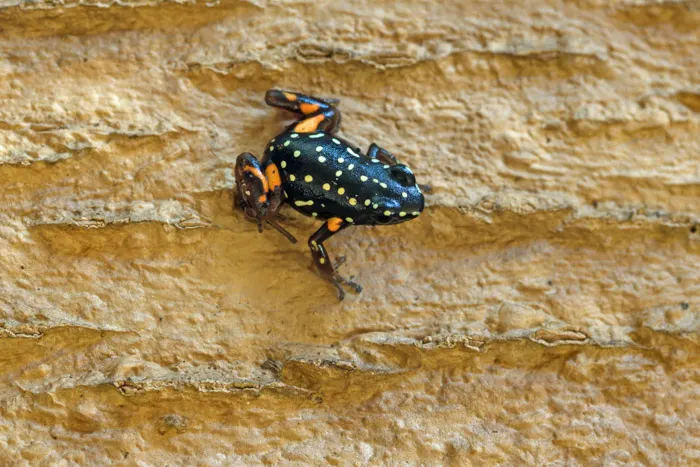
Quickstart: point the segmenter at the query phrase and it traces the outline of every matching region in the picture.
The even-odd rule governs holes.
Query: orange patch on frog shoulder
[[[324,119],[324,115],[318,115],[316,116],[305,119],[300,122],[294,127],[294,131],[300,133],[308,133],[316,131],[319,125]]]
[[[267,178],[269,186],[269,191],[273,191],[277,188],[281,186],[282,183],[277,166],[273,163],[270,163],[265,169],[265,174]]]
[[[343,222],[344,221],[340,218],[335,217],[328,219],[327,224],[328,228],[331,232],[335,232],[339,230]]]

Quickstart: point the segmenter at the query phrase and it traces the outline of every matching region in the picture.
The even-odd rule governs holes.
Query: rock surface
[[[0,457],[2,465],[112,464],[116,465],[349,464],[430,465],[688,465],[700,463],[700,5],[695,1],[412,1],[122,1],[118,2],[1,0],[0,7]],[[343,272],[356,276],[366,290],[341,302],[312,271],[304,242],[293,246],[272,230],[263,234],[232,209],[232,164],[241,151],[257,154],[290,118],[264,104],[262,96],[272,86],[341,98],[344,136],[363,147],[379,141],[413,168],[419,180],[435,187],[420,219],[395,227],[349,229],[329,242],[330,253],[349,257]],[[289,211],[289,229],[300,239],[312,234],[315,222]]]

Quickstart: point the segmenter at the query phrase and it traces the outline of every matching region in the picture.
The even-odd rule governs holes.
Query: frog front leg
[[[339,218],[330,218],[309,238],[309,245],[315,266],[322,277],[330,282],[336,287],[339,300],[343,300],[345,295],[342,285],[348,285],[358,293],[362,291],[362,287],[358,284],[342,277],[336,272],[336,268],[344,262],[344,257],[341,257],[335,266],[331,264],[329,256],[323,244],[323,242],[350,224]]]
[[[297,243],[295,237],[277,223],[278,213],[283,202],[280,176],[275,163],[267,163],[264,171],[259,161],[251,153],[242,153],[237,157],[235,169],[236,188],[235,197],[235,204],[244,211],[246,217],[257,222],[259,232],[263,232],[263,223],[269,224],[293,243]]]
[[[265,100],[268,105],[281,108],[299,114],[303,115],[303,118],[290,126],[287,131],[292,131],[298,133],[310,133],[318,131],[333,134],[337,132],[340,126],[341,116],[340,112],[335,106],[339,101],[335,99],[323,99],[299,93],[272,89],[268,91],[265,96]]]
[[[398,160],[393,155],[383,148],[374,143],[369,146],[368,152],[368,156],[373,159],[376,159],[388,165],[394,165],[398,164]]]

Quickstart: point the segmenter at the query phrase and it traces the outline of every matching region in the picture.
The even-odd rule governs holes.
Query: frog
[[[424,211],[425,201],[423,192],[428,186],[418,184],[412,170],[387,150],[372,142],[365,153],[356,145],[338,136],[341,120],[338,99],[321,98],[297,92],[273,89],[265,93],[265,103],[297,115],[297,120],[269,141],[260,160],[247,151],[236,157],[234,173],[235,177],[234,209],[242,210],[246,218],[256,223],[261,234],[267,224],[295,244],[297,239],[279,223],[286,219],[280,211],[285,204],[302,214],[322,221],[322,225],[307,239],[316,272],[336,288],[338,301],[345,299],[345,285],[360,294],[363,286],[337,273],[339,266],[346,261],[342,255],[332,264],[325,242],[348,227],[388,225],[402,223],[416,218]]]

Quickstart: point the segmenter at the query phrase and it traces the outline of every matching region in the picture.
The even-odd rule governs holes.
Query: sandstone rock
[[[6,0],[0,8],[0,465],[231,465],[235,464],[432,465],[691,465],[700,462],[698,408],[700,300],[700,91],[698,80],[700,9],[694,1],[564,2],[403,2],[187,1],[57,2]],[[377,140],[411,166],[420,181],[433,186],[424,216],[398,227],[349,229],[329,242],[331,254],[348,256],[345,270],[366,287],[343,302],[310,269],[305,244],[291,245],[272,230],[263,234],[231,208],[232,168],[237,153],[260,151],[290,117],[265,105],[262,96],[272,86],[341,98],[344,136],[363,147]],[[315,222],[289,211],[289,229],[300,239],[312,234]]]

